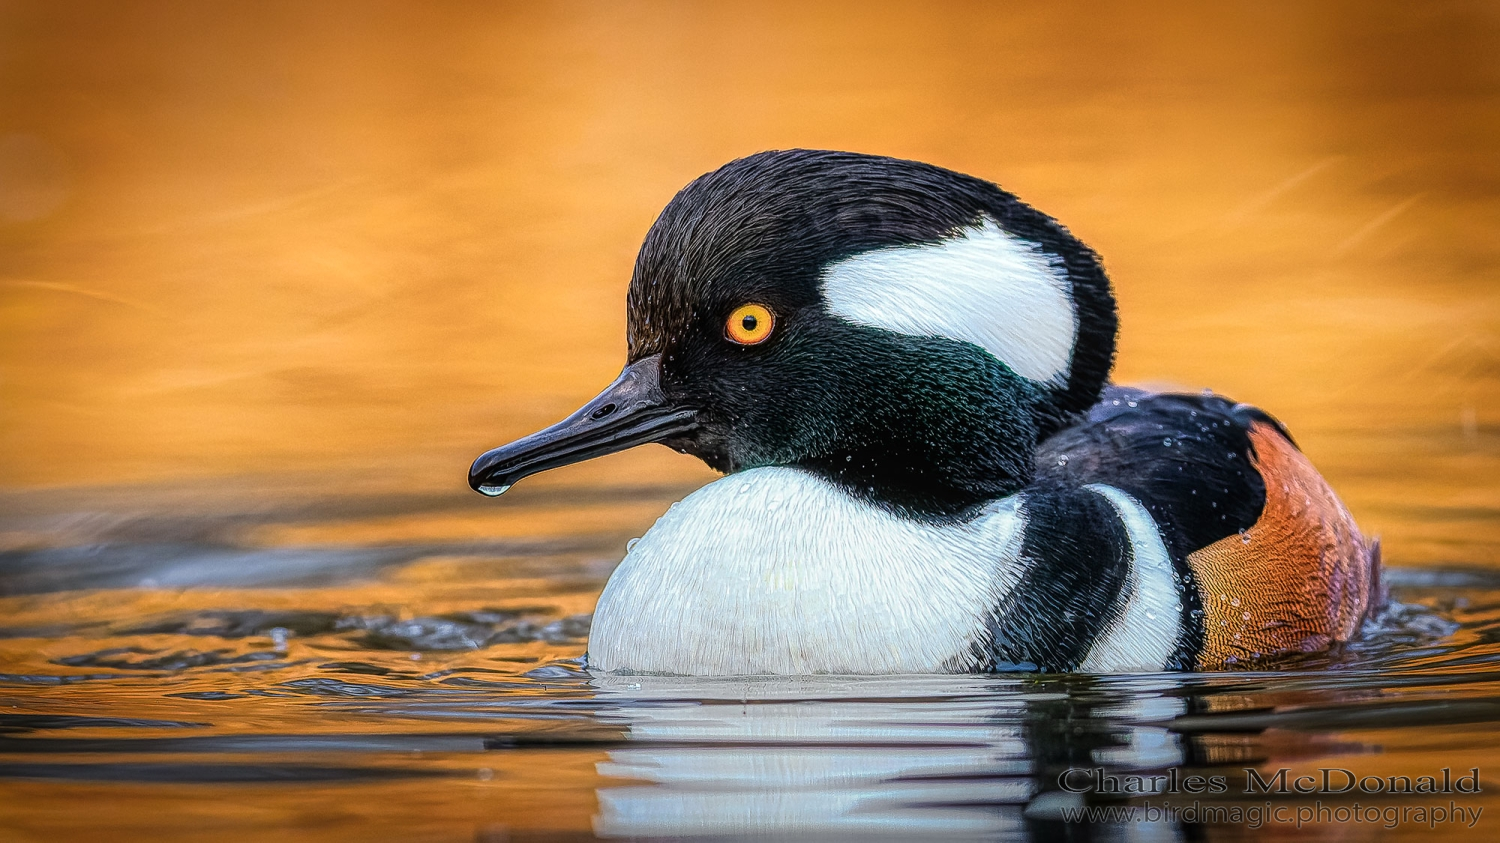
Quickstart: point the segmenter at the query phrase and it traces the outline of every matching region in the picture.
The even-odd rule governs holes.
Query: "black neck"
[[[868,361],[856,404],[852,397],[844,403],[838,438],[828,448],[794,463],[834,482],[855,495],[907,517],[941,521],[964,520],[989,502],[1018,492],[1031,481],[1038,433],[1051,411],[1040,388],[972,346],[939,338],[902,338],[902,343],[924,347]],[[909,366],[912,359],[931,361],[936,365]]]

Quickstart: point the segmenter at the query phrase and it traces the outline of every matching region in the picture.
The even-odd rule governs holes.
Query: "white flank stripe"
[[[1088,672],[1160,671],[1174,650],[1181,631],[1181,598],[1170,558],[1153,518],[1135,498],[1111,485],[1093,484],[1086,487],[1106,498],[1116,510],[1126,529],[1132,548],[1130,574],[1131,594],[1128,602],[1106,632],[1093,646],[1078,669]]]
[[[831,313],[856,324],[882,328],[909,335],[942,337],[973,343],[1008,365],[1014,372],[1033,380],[1063,384],[1068,376],[1078,326],[1065,269],[1036,244],[1007,233],[986,216],[982,224],[938,245],[880,248],[832,264],[825,270],[822,290]]]

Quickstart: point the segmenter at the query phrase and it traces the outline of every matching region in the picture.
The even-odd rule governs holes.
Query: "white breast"
[[[970,523],[938,526],[904,519],[854,497],[810,473],[788,468],[763,468],[732,475],[704,487],[675,505],[636,543],[608,581],[596,609],[589,647],[589,665],[598,670],[701,675],[960,672],[975,669],[987,642],[990,613],[1019,580],[1023,567],[1019,555],[1025,521],[1014,498],[996,502]]]

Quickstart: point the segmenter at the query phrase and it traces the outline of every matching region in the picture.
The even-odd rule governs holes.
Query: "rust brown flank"
[[[1287,652],[1315,652],[1352,638],[1378,593],[1378,552],[1364,539],[1346,508],[1306,457],[1267,423],[1255,422],[1251,428],[1252,462],[1265,480],[1266,500],[1260,519],[1245,533],[1229,536],[1188,556],[1188,563],[1200,583],[1205,614],[1205,644],[1198,663],[1201,668],[1223,667]]]

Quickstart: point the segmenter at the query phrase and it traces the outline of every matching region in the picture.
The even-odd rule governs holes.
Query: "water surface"
[[[579,667],[591,605],[642,508],[662,508],[682,490],[670,486],[525,490],[502,507],[444,508],[431,499],[345,501],[336,513],[312,507],[141,518],[96,533],[94,543],[10,551],[0,580],[6,612],[0,635],[0,799],[10,832],[24,839],[115,839],[274,834],[284,839],[548,839],[553,834],[629,838],[734,836],[1047,839],[1072,809],[1169,803],[1246,811],[1285,809],[1284,817],[1092,822],[1083,833],[1180,839],[1189,826],[1233,837],[1260,825],[1285,837],[1325,833],[1296,823],[1299,808],[1354,805],[1361,795],[1244,794],[1246,768],[1297,775],[1327,767],[1380,778],[1488,768],[1500,737],[1500,577],[1480,569],[1396,569],[1393,604],[1354,647],[1276,672],[1127,676],[833,677],[710,680],[592,676]],[[1179,776],[1224,776],[1227,794],[1073,794],[1059,789],[1058,776],[1081,788],[1093,773],[1149,777],[1176,768]],[[501,537],[521,523],[536,531],[523,539],[376,541],[372,534],[401,521],[461,524]],[[1500,811],[1491,786],[1482,794],[1376,796],[1381,808],[1458,804],[1467,810]],[[50,525],[80,517],[32,511],[28,524],[42,536]],[[551,535],[536,527],[561,508],[574,521]],[[364,543],[287,541],[366,532]],[[1379,823],[1345,826],[1359,838],[1388,831]],[[1393,831],[1421,837],[1429,826],[1408,820]]]

